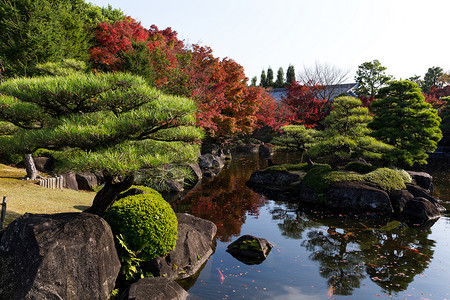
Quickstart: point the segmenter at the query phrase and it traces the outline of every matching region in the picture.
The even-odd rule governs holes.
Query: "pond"
[[[214,179],[206,179],[182,199],[172,202],[175,212],[186,212],[214,222],[218,228],[215,252],[197,275],[190,279],[180,283],[190,294],[191,299],[391,299],[450,299],[450,215],[442,216],[430,229],[411,228],[395,220],[374,219],[370,214],[356,217],[319,211],[295,204],[274,201],[252,191],[245,184],[252,172],[267,167],[267,161],[256,155],[239,156],[235,155],[231,163]],[[266,239],[274,245],[266,260],[260,264],[246,265],[225,251],[228,245],[245,233]],[[434,173],[436,194],[443,200],[450,200],[450,173]],[[273,160],[277,162],[296,162],[296,156],[276,153]]]

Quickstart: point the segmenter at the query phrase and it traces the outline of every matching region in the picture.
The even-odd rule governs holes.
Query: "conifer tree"
[[[286,77],[286,83],[287,85],[291,85],[292,81],[296,81],[295,72],[294,66],[290,65],[289,66],[287,70]]]
[[[438,141],[443,137],[439,127],[441,119],[439,117],[436,110],[432,109],[431,104],[427,103],[419,87],[416,83],[405,80],[403,81],[393,81],[387,86],[379,90],[376,99],[372,104],[375,116],[369,127],[374,130],[372,135],[378,139],[394,146],[397,151],[393,151],[390,157],[394,163],[404,164],[411,166],[415,163],[426,164],[426,160],[428,156],[427,152],[432,152],[436,149]]]
[[[266,84],[267,86],[265,87],[274,87],[274,73],[271,67],[269,67],[267,71],[267,79]]]
[[[368,160],[376,161],[382,159],[382,154],[392,149],[392,147],[370,136],[371,131],[368,127],[368,123],[372,120],[367,107],[362,107],[362,102],[357,98],[345,96],[334,99],[334,110],[324,119],[325,129],[317,138],[318,142],[314,143],[309,150],[308,154],[311,158],[326,159],[331,163],[338,163],[343,160],[361,157]]]
[[[265,71],[263,70],[261,73],[260,82],[260,86],[263,87],[267,87],[267,79]]]
[[[281,67],[278,69],[276,81],[275,82],[274,87],[279,88],[284,87],[285,83],[284,78],[284,72],[282,67]]]

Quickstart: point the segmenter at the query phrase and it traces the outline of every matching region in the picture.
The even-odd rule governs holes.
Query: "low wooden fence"
[[[42,179],[39,181],[39,185],[45,187],[45,188],[56,189],[63,189],[64,180],[63,176],[58,176],[58,177]]]

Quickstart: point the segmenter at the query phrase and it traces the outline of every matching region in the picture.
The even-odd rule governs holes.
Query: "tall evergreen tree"
[[[267,87],[274,87],[274,73],[271,67],[269,67],[267,71]]]
[[[257,83],[257,78],[255,75],[253,78],[252,76],[251,82],[251,86],[255,87]]]
[[[267,78],[266,74],[264,70],[262,70],[260,80],[260,85],[261,87],[265,87],[269,86],[267,84]]]
[[[437,86],[438,84],[438,79],[442,76],[444,75],[443,69],[435,66],[428,69],[428,70],[424,77],[421,87],[423,92],[428,93],[433,86]]]
[[[284,76],[284,72],[282,67],[281,67],[278,69],[276,81],[275,82],[274,87],[279,88],[284,87],[285,85]]]
[[[289,66],[286,73],[286,83],[287,85],[291,85],[292,81],[295,81],[296,79],[294,66],[290,65]]]
[[[371,62],[366,62],[358,66],[357,73],[355,80],[358,84],[357,93],[360,96],[368,97],[373,98],[378,91],[380,87],[384,86],[388,81],[392,79],[392,76],[385,74],[386,67],[382,66],[378,60],[374,60]]]
[[[428,156],[427,152],[432,152],[436,149],[438,141],[443,137],[439,127],[441,119],[439,118],[436,110],[432,109],[431,104],[425,102],[425,98],[417,84],[413,82],[405,80],[405,81],[391,81],[388,86],[381,88],[376,96],[377,99],[371,104],[375,114],[374,120],[368,125],[374,130],[372,135],[378,139],[396,147],[396,151],[392,152],[391,158],[394,163],[405,164],[410,166],[415,163],[426,164],[426,160]]]
[[[88,49],[92,46],[93,30],[99,21],[108,20],[107,16],[101,14],[106,13],[109,17],[124,18],[123,14],[116,10],[101,9],[86,3],[82,0],[44,0],[36,1],[14,0],[0,0],[0,31],[2,36],[0,40],[0,57],[3,61],[6,76],[34,75],[34,67],[39,63],[60,61],[66,58],[72,58],[87,61],[89,57]]]

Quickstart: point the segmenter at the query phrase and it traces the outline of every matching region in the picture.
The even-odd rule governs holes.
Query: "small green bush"
[[[351,162],[347,164],[344,169],[347,171],[351,171],[356,172],[362,174],[366,174],[375,170],[376,168],[376,167],[366,164],[358,162]]]
[[[130,250],[140,254],[138,258],[147,261],[166,254],[173,250],[176,244],[178,222],[175,214],[172,208],[162,197],[159,193],[153,191],[149,193],[131,196],[123,198],[115,202],[106,213],[104,218],[110,225],[115,236],[121,235],[124,243],[128,246]]]
[[[38,149],[31,155],[34,157],[52,157],[54,153],[54,151],[42,148]]]

